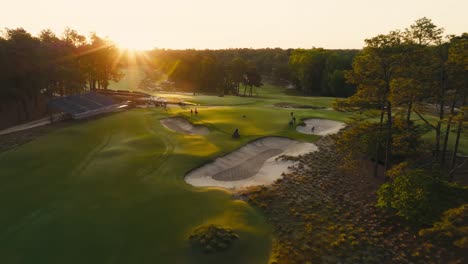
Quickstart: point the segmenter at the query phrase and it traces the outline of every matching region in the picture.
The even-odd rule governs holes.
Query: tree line
[[[161,74],[166,76],[168,80],[173,82],[179,91],[189,91],[195,93],[212,93],[223,94],[252,95],[253,87],[259,87],[263,85],[262,80],[262,76],[274,76],[275,81],[280,81],[285,79],[282,72],[277,68],[287,63],[287,51],[279,49],[266,49],[260,50],[244,49],[222,50],[164,50],[158,49],[150,52],[149,56],[151,59],[153,68],[152,77],[158,79]]]
[[[275,48],[276,49],[236,49],[214,50],[171,50],[157,49],[148,53],[148,57],[151,58],[152,64],[148,77],[156,81],[161,79],[161,75],[167,76],[168,80],[173,81],[178,89],[185,91],[211,93],[246,95],[246,90],[250,96],[253,88],[262,86],[262,80],[283,85],[293,85],[305,95],[313,95],[347,97],[355,92],[355,85],[345,82],[344,71],[350,69],[353,58],[359,52],[355,50],[300,49],[296,50]]]
[[[291,79],[295,84],[296,87],[302,91],[304,95],[318,95],[323,96],[346,97],[352,95],[355,91],[355,85],[351,83],[347,83],[345,79],[345,71],[351,69],[353,60],[358,52],[357,50],[327,50],[319,48],[306,50],[302,49],[294,50],[291,54],[289,61],[289,65],[291,72]]]
[[[467,33],[457,36],[443,37],[443,29],[436,26],[427,18],[417,20],[412,26],[403,31],[398,30],[366,40],[366,47],[354,58],[352,70],[346,72],[346,79],[357,86],[357,92],[349,98],[337,101],[336,108],[340,110],[344,110],[364,112],[372,116],[376,114],[379,121],[376,130],[383,138],[384,144],[377,144],[374,153],[376,161],[383,157],[385,166],[388,170],[394,163],[400,161],[398,150],[394,149],[394,145],[399,143],[401,133],[416,133],[421,125],[433,131],[435,136],[432,146],[432,154],[435,160],[442,166],[446,165],[447,159],[448,141],[452,125],[457,124],[457,132],[462,128],[464,108],[466,104],[468,68],[467,61],[467,45],[468,37]],[[414,114],[424,124],[414,122]],[[456,133],[457,143],[461,133]],[[455,155],[452,155],[451,165],[453,165]],[[435,124],[429,118],[436,119]],[[415,135],[403,135],[408,138]],[[459,146],[455,144],[454,151]],[[411,149],[416,146],[406,146]],[[415,140],[409,140],[414,144]]]
[[[60,96],[77,93],[91,89],[107,89],[110,80],[118,81],[122,76],[117,59],[119,51],[111,41],[100,37],[94,33],[88,38],[71,29],[66,29],[62,35],[58,36],[50,30],[43,30],[36,37],[22,28],[15,29],[5,29],[0,39],[0,102],[3,106],[8,103],[17,103],[23,111],[18,111],[19,120],[28,120],[30,113],[26,104],[31,101],[36,103],[43,97]]]
[[[199,93],[253,95],[253,88],[262,86],[265,81],[283,85],[293,85],[305,95],[319,95],[344,97],[354,93],[355,85],[344,82],[344,71],[351,68],[351,61],[358,51],[346,50],[303,49],[299,50],[274,48],[260,49],[192,50],[171,50],[157,49],[135,55],[120,51],[114,43],[93,33],[88,38],[72,29],[66,29],[61,35],[57,35],[50,30],[44,30],[35,36],[21,28],[4,30],[0,38],[0,110],[12,107],[16,109],[18,122],[29,120],[39,101],[45,101],[53,96],[62,96],[95,89],[107,89],[110,81],[117,81],[123,77],[122,68],[130,65],[132,55],[138,60],[134,62],[147,69],[147,79],[152,80],[168,79],[174,83],[178,90]]]
[[[462,211],[466,212],[467,190],[451,183],[456,170],[466,162],[458,157],[459,141],[466,129],[468,84],[468,34],[444,36],[444,29],[436,26],[429,18],[421,18],[404,30],[396,30],[365,40],[366,45],[353,61],[351,70],[345,72],[345,79],[357,87],[357,92],[348,98],[335,101],[335,109],[361,113],[337,139],[337,148],[344,154],[343,167],[353,171],[362,171],[362,160],[372,159],[374,173],[376,177],[379,167],[383,167],[386,183],[382,185],[378,193],[378,206],[395,212],[406,219],[423,225],[432,224],[445,210],[462,205],[457,212]],[[423,135],[431,135],[430,140],[423,139]],[[437,230],[439,236],[448,230]],[[468,248],[466,243],[459,247]],[[453,146],[449,143],[452,136]],[[456,233],[457,238],[462,233]]]

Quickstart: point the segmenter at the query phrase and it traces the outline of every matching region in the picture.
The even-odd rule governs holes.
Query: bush
[[[228,249],[236,239],[240,238],[235,232],[230,229],[215,225],[209,225],[207,226],[202,226],[194,230],[189,239],[192,245],[196,248],[200,249],[206,253],[211,253],[223,251]]]
[[[450,208],[455,207],[464,202],[466,195],[466,190],[435,178],[431,176],[427,176],[423,170],[413,170],[397,177],[391,182],[386,183],[381,186],[378,191],[378,202],[376,206],[393,210],[400,216],[414,223],[421,224],[431,224],[434,220],[438,219],[443,212]]]
[[[457,208],[450,209],[444,212],[441,221],[434,223],[433,227],[425,229],[422,229],[419,233],[421,236],[430,238],[439,242],[451,244],[459,248],[468,249],[468,204],[464,204]]]
[[[393,127],[393,143],[392,147],[393,153],[393,160],[398,160],[405,161],[413,157],[417,158],[428,149],[424,144],[422,138],[423,135],[428,133],[427,127],[421,125],[413,124],[413,123],[408,126],[407,127],[406,120],[401,118],[395,117]]]
[[[379,130],[379,123],[361,122],[356,122],[356,121],[349,124],[347,128],[343,130],[340,134],[336,135],[336,149],[338,154],[342,156],[340,167],[340,169],[344,170],[350,173],[362,172],[362,160],[373,159],[377,158],[377,161],[382,160],[383,148],[380,148],[380,152],[377,154],[378,146],[379,145],[384,147],[385,141],[384,135]]]

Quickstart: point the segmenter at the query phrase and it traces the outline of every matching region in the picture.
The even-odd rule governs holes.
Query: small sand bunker
[[[326,107],[317,106],[311,105],[306,105],[293,103],[285,102],[278,102],[280,103],[276,103],[272,106],[280,108],[303,109],[326,109]]]
[[[331,120],[321,119],[307,119],[302,121],[305,123],[305,126],[298,126],[297,125],[296,130],[301,133],[310,134],[320,135],[322,136],[336,133],[340,130],[345,127],[345,123],[340,122]]]
[[[210,132],[208,128],[204,126],[200,125],[194,125],[184,118],[180,117],[171,117],[169,118],[165,118],[160,120],[160,123],[167,128],[171,130],[175,131],[179,133],[197,135],[206,135]]]
[[[282,177],[282,173],[285,173],[289,171],[288,167],[296,162],[285,160],[277,159],[280,155],[297,156],[318,150],[317,145],[280,137],[265,137],[250,143],[212,162],[192,171],[186,175],[185,181],[194,186],[215,186],[233,189],[259,185],[267,185]]]

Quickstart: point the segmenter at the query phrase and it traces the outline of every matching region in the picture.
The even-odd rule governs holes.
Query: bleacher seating
[[[49,104],[53,108],[69,114],[75,119],[80,119],[111,111],[119,107],[119,102],[105,95],[93,92],[88,92],[90,93],[79,94],[62,97],[51,100]]]

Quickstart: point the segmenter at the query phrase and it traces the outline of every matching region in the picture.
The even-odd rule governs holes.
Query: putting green
[[[247,99],[251,104],[232,107],[199,107],[199,115],[191,116],[189,107],[172,107],[165,111],[160,108],[137,109],[92,120],[73,123],[19,147],[0,154],[0,205],[2,209],[0,216],[0,262],[5,263],[268,263],[272,238],[270,227],[259,212],[244,202],[232,199],[230,193],[220,189],[192,187],[184,182],[183,177],[190,170],[216,157],[227,153],[256,138],[267,135],[277,135],[311,141],[319,137],[298,133],[287,125],[290,111],[273,107],[271,102],[257,99]],[[232,228],[241,236],[229,251],[208,255],[193,251],[187,241],[190,231],[203,224],[218,224]],[[184,116],[195,124],[202,124],[210,128],[211,134],[203,136],[176,133],[163,127],[158,120],[170,116]],[[348,115],[326,110],[301,110],[295,112],[297,117],[329,117],[338,120],[345,120]],[[231,132],[238,127],[243,138],[239,140],[231,140]],[[234,100],[229,97],[203,97],[211,101]]]

